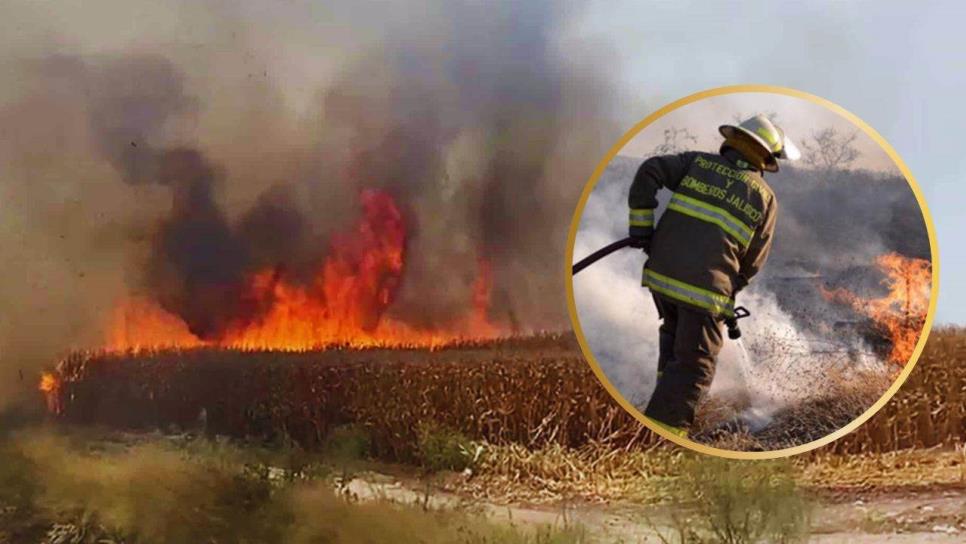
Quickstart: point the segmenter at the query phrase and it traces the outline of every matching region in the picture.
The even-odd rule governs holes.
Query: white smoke
[[[640,286],[640,275],[645,256],[639,250],[625,249],[598,262],[574,277],[573,290],[580,325],[590,349],[610,381],[634,405],[644,408],[655,384],[658,348],[657,337],[658,318],[649,292]],[[628,185],[600,183],[592,193],[585,204],[574,248],[574,258],[579,259],[609,243],[626,236],[626,193]]]

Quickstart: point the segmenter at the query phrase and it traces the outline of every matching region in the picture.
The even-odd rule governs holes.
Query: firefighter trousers
[[[714,376],[717,357],[723,345],[722,320],[707,313],[674,302],[655,294],[654,300],[662,321],[659,331],[660,337],[657,384],[645,411],[645,415],[667,425],[687,429],[692,425],[697,405],[710,386]]]

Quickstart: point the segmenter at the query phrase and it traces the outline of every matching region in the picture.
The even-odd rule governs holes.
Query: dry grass
[[[203,427],[210,433],[261,440],[294,442],[311,449],[321,446],[331,429],[351,423],[364,428],[372,440],[372,454],[383,459],[413,461],[419,454],[420,428],[428,425],[495,445],[520,445],[530,452],[552,444],[577,450],[598,443],[613,449],[648,449],[659,441],[613,402],[583,362],[572,336],[546,336],[437,350],[335,350],[302,353],[244,352],[202,349],[116,354],[74,353],[58,366],[61,383],[52,400],[63,420],[134,428]],[[919,364],[894,399],[861,428],[824,449],[836,453],[885,452],[963,443],[966,438],[966,332],[956,329],[935,330]],[[766,432],[751,439],[736,434],[717,438],[715,445],[745,449],[781,447],[822,437],[863,411],[874,399],[865,390],[832,391],[826,397],[782,411]]]
[[[829,445],[794,459],[798,481],[805,487],[824,492],[837,492],[905,490],[928,490],[940,488],[966,489],[966,426],[963,415],[966,386],[966,330],[945,328],[934,331],[921,359],[905,384],[887,405],[856,431]],[[589,444],[579,449],[557,448],[534,451],[518,447],[495,447],[489,449],[487,458],[470,488],[482,495],[492,497],[503,495],[512,499],[541,500],[578,496],[595,502],[633,498],[648,501],[662,501],[668,498],[668,480],[679,473],[682,461],[692,454],[661,446],[646,448],[634,447],[620,453],[610,444]],[[812,425],[806,432],[815,433],[815,428],[833,430],[820,424],[843,407],[826,404],[835,400],[834,394],[826,401],[788,412],[789,422],[775,427],[777,433]],[[838,402],[857,404],[849,395],[862,393],[844,392]]]
[[[801,469],[799,479],[805,486],[829,492],[886,492],[898,490],[966,489],[966,447],[911,449],[892,452],[845,455],[824,452],[805,457],[797,462]]]
[[[740,413],[731,405],[724,403],[719,408],[712,398],[702,403],[699,412],[700,416],[690,436],[693,440],[723,449],[739,451],[766,451],[794,447],[820,439],[840,429],[855,420],[879,399],[893,382],[885,374],[869,372],[846,376],[828,376],[821,385],[820,393],[797,403],[787,405],[768,415],[768,423],[751,431],[742,421]]]
[[[618,453],[607,446],[587,446],[576,450],[554,446],[532,451],[516,446],[490,447],[471,479],[452,479],[447,489],[496,502],[520,502],[555,503],[561,500],[575,500],[594,503],[630,501],[648,504],[675,502],[674,491],[687,466],[707,457],[677,448],[657,447],[649,451],[639,450]],[[947,489],[966,489],[966,450],[960,447],[848,455],[830,453],[824,450],[792,458],[792,466],[796,481],[803,487],[821,494],[834,496],[860,493],[902,491],[929,491]],[[748,461],[722,461],[739,468]]]
[[[587,541],[583,530],[578,526],[554,527],[545,525],[523,528],[494,523],[458,510],[426,510],[381,499],[358,502],[336,495],[329,479],[280,480],[251,463],[250,453],[225,444],[201,443],[188,448],[157,440],[124,445],[75,435],[68,437],[30,430],[0,441],[0,542],[134,542],[147,544],[176,542],[237,543],[408,543],[437,542],[476,544],[504,542],[523,544],[577,543]]]
[[[637,449],[627,451],[600,444],[589,444],[575,449],[552,444],[534,451],[518,445],[488,447],[472,478],[454,482],[450,489],[497,502],[527,502],[550,503],[568,499],[592,502],[627,500],[644,503],[666,502],[672,497],[674,480],[680,475],[679,464],[691,454],[676,448],[658,447],[649,450]]]
[[[615,405],[592,376],[570,337],[545,337],[430,352],[414,350],[352,350],[290,354],[199,350],[130,354],[74,354],[59,367],[61,383],[52,398],[62,420],[144,428],[186,427],[261,442],[295,444],[341,456],[413,461],[431,468],[471,468],[469,475],[454,473],[437,480],[442,488],[498,502],[623,501],[680,504],[683,474],[690,474],[703,457],[660,442]],[[389,543],[430,537],[453,542],[577,542],[584,537],[578,532],[523,533],[473,520],[460,513],[420,513],[389,504],[353,505],[331,494],[331,487],[290,481],[283,492],[236,468],[250,463],[236,449],[215,444],[207,455],[146,445],[126,449],[129,457],[119,456],[108,447],[92,451],[48,437],[13,438],[0,453],[0,514],[15,522],[0,541],[13,535],[38,541],[55,521],[71,520],[72,526],[114,539],[137,534],[140,541],[234,541],[242,532],[249,541],[351,541],[373,529]],[[966,489],[966,454],[963,403],[966,394],[966,330],[936,330],[919,364],[893,401],[857,431],[815,452],[795,458],[781,468],[800,487],[817,493],[849,496],[854,493]],[[831,418],[853,392],[845,391],[789,413],[777,432],[825,432]],[[702,514],[708,532],[729,524],[763,505],[750,504],[721,519]],[[311,462],[301,458],[305,452],[270,461],[304,475]],[[721,460],[721,473],[757,464]],[[723,487],[726,497],[740,496],[741,478]],[[413,527],[414,533],[399,534],[398,526]],[[781,496],[796,501],[796,492]]]

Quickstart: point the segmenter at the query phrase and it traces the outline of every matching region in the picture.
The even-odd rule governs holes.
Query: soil
[[[669,532],[672,507],[664,505],[645,505],[629,503],[601,504],[597,503],[571,502],[548,505],[502,504],[464,497],[457,493],[435,491],[433,483],[393,475],[365,473],[355,478],[345,488],[358,500],[386,499],[402,503],[416,504],[428,508],[459,508],[483,514],[493,519],[521,526],[578,524],[584,526],[595,542],[661,542],[654,529]],[[832,494],[820,497],[813,517],[810,542],[823,543],[957,543],[966,542],[966,488],[917,491],[874,491],[844,494]]]

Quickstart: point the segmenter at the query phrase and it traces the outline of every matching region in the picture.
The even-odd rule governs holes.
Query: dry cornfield
[[[427,425],[457,431],[470,438],[496,444],[517,444],[532,450],[551,445],[577,448],[591,444],[624,449],[651,447],[659,440],[613,402],[588,368],[572,335],[543,335],[534,337],[458,345],[432,351],[421,349],[335,349],[305,352],[239,351],[206,348],[133,352],[76,352],[63,359],[46,387],[48,406],[58,420],[126,428],[202,428],[209,433],[261,440],[287,440],[311,449],[322,445],[331,429],[349,424],[363,427],[371,438],[372,453],[380,458],[407,461],[414,457],[420,427]],[[966,438],[963,401],[966,397],[966,330],[944,329],[934,331],[924,353],[903,389],[877,414],[857,430],[822,450],[837,453],[882,452],[962,443]],[[798,428],[808,427],[808,418],[789,418]],[[824,405],[834,410],[835,398]]]
[[[966,341],[966,329],[946,327],[933,330],[921,357],[905,383],[891,400],[867,422],[841,440],[828,447],[838,453],[881,452],[966,443]]]
[[[373,454],[383,458],[407,460],[413,456],[419,426],[427,424],[458,431],[474,439],[495,443],[517,443],[536,448],[550,443],[574,447],[594,441],[626,445],[655,439],[612,401],[585,364],[572,336],[549,335],[437,349],[354,349],[301,352],[247,352],[205,348],[133,353],[74,353],[58,364],[56,385],[48,395],[48,404],[61,420],[126,428],[204,427],[210,433],[267,440],[291,440],[307,448],[319,447],[331,429],[350,424],[363,426],[371,438]]]

